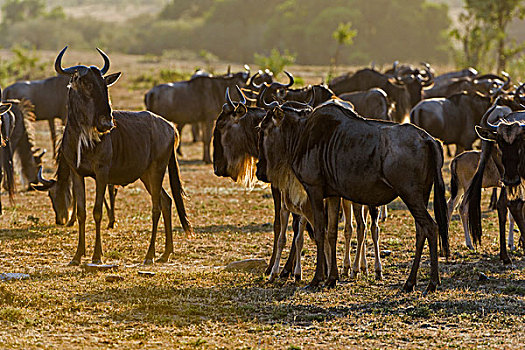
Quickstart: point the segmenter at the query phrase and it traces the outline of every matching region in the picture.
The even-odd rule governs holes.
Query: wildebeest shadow
[[[525,300],[511,295],[496,294],[490,295],[473,303],[471,299],[435,300],[431,298],[415,300],[410,296],[367,302],[350,302],[342,306],[331,306],[307,305],[295,302],[294,294],[300,290],[288,284],[281,288],[263,288],[259,286],[247,286],[234,287],[219,286],[205,287],[181,287],[137,286],[121,289],[113,288],[76,296],[76,300],[89,305],[112,303],[115,311],[107,313],[105,317],[117,322],[146,322],[154,324],[174,323],[178,326],[184,326],[201,323],[208,320],[236,324],[240,320],[268,324],[290,324],[308,327],[311,323],[346,317],[350,315],[365,315],[406,316],[416,319],[425,319],[437,314],[441,316],[452,316],[458,314],[467,314],[478,317],[505,309],[506,314],[520,316],[525,315]]]

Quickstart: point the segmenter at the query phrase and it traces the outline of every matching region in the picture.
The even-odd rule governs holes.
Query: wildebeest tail
[[[14,172],[13,165],[12,153],[10,144],[8,140],[4,140],[4,146],[0,147],[2,154],[2,168],[5,173],[5,185],[10,197],[11,202],[13,202],[13,198],[15,190]]]
[[[454,203],[454,199],[457,197],[458,191],[458,183],[457,168],[456,170],[457,165],[456,158],[454,158],[451,162],[450,167],[451,173],[451,177],[450,188],[451,196],[450,201]]]
[[[442,176],[443,156],[443,150],[441,144],[435,140],[429,141],[431,152],[431,159],[434,166],[434,213],[438,226],[438,230],[445,256],[450,257],[448,226],[447,208],[445,196],[445,184]]]
[[[471,181],[469,186],[465,193],[466,201],[468,204],[468,210],[469,232],[475,244],[481,244],[482,229],[481,224],[481,210],[480,206],[481,198],[481,192],[483,176],[487,161],[491,156],[494,143],[484,140],[482,142],[482,150],[480,160],[475,174]]]
[[[193,234],[192,226],[187,216],[183,198],[185,195],[180,177],[180,172],[178,164],[174,150],[173,150],[168,163],[168,169],[170,184],[176,207],[178,215],[180,219],[182,227],[187,234]]]

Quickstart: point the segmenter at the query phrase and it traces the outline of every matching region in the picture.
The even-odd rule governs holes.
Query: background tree
[[[341,48],[345,46],[352,46],[354,37],[357,35],[357,30],[351,29],[352,24],[349,22],[347,23],[340,23],[336,31],[332,33],[333,38],[336,40],[337,44],[336,50],[334,56],[331,61],[331,69],[329,75],[329,79],[335,71],[337,66]]]

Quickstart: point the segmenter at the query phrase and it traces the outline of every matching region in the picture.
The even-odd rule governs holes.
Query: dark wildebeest
[[[519,244],[525,248],[525,222],[523,210],[525,195],[523,178],[525,178],[525,163],[522,156],[525,149],[524,135],[525,111],[512,112],[494,123],[488,121],[489,116],[497,106],[499,97],[493,105],[485,114],[476,129],[477,133],[482,139],[482,152],[476,173],[466,193],[467,200],[469,204],[469,231],[475,243],[481,243],[481,214],[480,210],[481,190],[485,169],[493,153],[494,144],[496,144],[501,152],[502,176],[503,187],[497,204],[500,239],[500,259],[506,264],[511,263],[506,244],[505,231],[507,209],[509,209],[521,233]]]
[[[36,116],[36,120],[47,120],[49,124],[53,148],[54,153],[57,143],[57,138],[54,121],[55,118],[59,118],[64,122],[67,115],[67,86],[69,79],[61,75],[42,80],[26,81],[17,82],[5,88],[2,97],[3,100],[14,99],[29,99],[34,106],[34,112]]]
[[[375,206],[387,204],[399,196],[408,207],[416,222],[416,252],[410,275],[404,287],[405,291],[412,291],[416,283],[417,272],[425,240],[429,240],[431,263],[431,279],[426,291],[434,291],[440,282],[438,263],[438,228],[445,253],[449,256],[447,217],[445,190],[441,172],[443,157],[441,144],[423,130],[411,125],[360,118],[347,103],[332,100],[314,109],[306,118],[303,111],[290,107],[279,106],[276,101],[261,124],[260,133],[259,161],[257,165],[257,177],[263,181],[270,181],[286,188],[294,187],[295,197],[301,203],[309,199],[314,217],[314,233],[317,249],[316,273],[309,287],[315,287],[325,280],[325,264],[324,243],[327,226],[327,215],[323,199],[328,198],[328,216],[338,215],[340,201],[333,197],[341,197],[358,203]],[[337,229],[328,228],[328,240],[331,252],[327,258],[331,261],[327,285],[332,287],[338,279],[335,251],[335,243],[337,239]],[[433,183],[434,187],[434,208],[438,225],[426,210]]]
[[[421,101],[414,107],[410,113],[410,122],[415,125],[419,126],[433,136],[443,141],[444,144],[455,144],[457,148],[457,155],[464,150],[470,150],[477,137],[474,127],[478,124],[483,115],[490,106],[494,96],[489,96],[478,93],[460,93],[447,98],[434,98]]]
[[[395,109],[392,116],[393,120],[397,122],[403,122],[410,112],[410,109],[420,101],[423,88],[432,84],[433,76],[427,64],[424,71],[417,71],[405,76],[390,77],[374,70],[370,69],[363,69],[351,75],[336,78],[330,82],[329,88],[337,95],[348,92],[365,91],[375,87],[380,88],[386,92],[389,97],[395,104]]]
[[[9,111],[11,107],[11,103],[2,103],[0,105],[0,179],[3,179],[3,173],[5,170],[6,180],[6,187],[8,191],[10,199],[13,200],[14,188],[14,176],[12,154],[11,146],[9,140],[14,128],[14,115]],[[2,214],[2,204],[0,199],[0,214]]]
[[[150,112],[112,111],[109,101],[108,87],[117,81],[121,73],[116,73],[105,76],[109,68],[110,60],[102,51],[98,50],[104,59],[104,65],[102,69],[80,65],[64,69],[61,64],[67,46],[56,57],[55,69],[58,73],[70,77],[68,97],[68,117],[61,144],[62,155],[59,160],[67,165],[73,178],[73,190],[77,205],[77,217],[79,225],[79,240],[77,250],[71,262],[72,265],[78,265],[85,254],[85,237],[86,203],[84,177],[93,177],[96,182],[96,195],[93,213],[96,227],[96,238],[92,261],[99,264],[102,259],[102,247],[100,231],[104,193],[108,184],[127,185],[139,179],[143,182],[152,199],[152,236],[144,263],[152,263],[155,256],[155,243],[158,221],[162,212],[165,225],[166,241],[165,250],[159,261],[167,261],[173,250],[171,218],[171,199],[161,185],[167,168],[172,192],[181,222],[186,233],[191,233],[192,229],[186,215],[183,199],[183,191],[174,147],[178,140],[178,134],[172,125],[164,119]]]
[[[442,79],[438,82],[434,81],[434,86],[423,91],[423,98],[426,99],[438,97],[449,97],[455,94],[465,91],[473,93],[478,92],[485,94],[494,89],[494,87],[503,85],[502,88],[506,89],[510,87],[510,76],[506,73],[502,71],[502,77],[492,74],[469,76],[465,76],[457,78],[453,78],[448,80]]]
[[[462,199],[459,205],[460,218],[463,226],[466,246],[470,249],[474,249],[469,233],[468,224],[468,203],[466,198],[463,194],[469,186],[476,171],[482,151],[472,150],[461,153],[450,162],[451,178],[450,188],[451,196],[447,202],[448,210],[448,217],[450,221],[452,213],[458,202]],[[502,169],[501,156],[494,150],[491,158],[487,161],[482,181],[482,188],[496,188],[502,186],[500,169]],[[514,222],[512,216],[509,215],[510,224],[508,233],[509,237],[508,245],[511,250],[515,250],[513,235],[513,230]]]
[[[225,104],[214,129],[214,151],[213,155],[215,175],[219,176],[230,177],[235,181],[244,184],[249,184],[255,174],[255,162],[258,156],[257,128],[266,114],[265,109],[245,106],[245,100],[235,104],[231,100],[227,91]],[[281,273],[281,278],[288,276],[292,270],[297,281],[301,279],[301,271],[300,254],[302,250],[304,227],[311,235],[311,228],[306,221],[313,221],[312,217],[311,208],[308,203],[303,206],[296,206],[287,191],[280,192],[272,185],[272,193],[274,197],[275,216],[274,223],[274,248],[267,273],[270,274],[270,281],[274,280],[279,272],[279,261],[286,242],[286,229],[290,212],[303,215],[298,223],[298,216],[294,214],[294,237],[289,257]],[[352,206],[349,201],[344,201],[343,206],[345,213],[345,249],[343,265],[343,273],[348,274],[350,267],[350,242],[353,229],[352,224],[352,216],[356,216],[358,237],[358,246],[351,273],[351,277],[356,277],[359,271],[367,271],[367,267],[365,249],[363,244],[366,225],[366,212],[361,204]],[[382,279],[382,271],[378,245],[378,229],[377,220],[372,222],[372,229],[374,244],[376,275],[378,279]],[[275,82],[274,87],[283,85]],[[334,217],[335,221],[336,224],[339,217]]]
[[[385,92],[379,88],[373,88],[367,91],[362,91],[340,94],[339,98],[346,101],[351,102],[358,114],[367,118],[382,120],[391,120],[392,107]]]
[[[210,145],[212,136],[212,132],[215,120],[219,113],[224,102],[224,96],[227,87],[234,89],[236,85],[243,87],[249,77],[249,72],[240,72],[226,77],[197,77],[188,81],[182,81],[173,83],[157,85],[147,92],[145,96],[145,104],[147,109],[177,124],[179,128],[188,123],[200,123],[203,134],[203,141],[204,145],[203,156],[204,162],[211,163],[210,150]]]

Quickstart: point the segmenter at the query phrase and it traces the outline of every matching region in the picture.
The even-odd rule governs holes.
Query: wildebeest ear
[[[2,103],[0,106],[0,114],[6,113],[6,112],[10,110],[11,106],[12,106],[11,103]]]
[[[235,110],[235,116],[237,119],[242,117],[243,116],[247,113],[247,109],[245,105],[241,103],[239,103]]]
[[[492,142],[495,142],[496,140],[496,134],[492,131],[485,129],[478,125],[476,125],[475,128],[476,132],[481,139],[484,140]]]
[[[120,77],[122,73],[120,72],[116,73],[115,73],[105,76],[104,79],[105,81],[107,86],[110,86],[114,84]]]
[[[272,119],[274,123],[276,126],[280,126],[283,120],[285,115],[283,110],[280,108],[278,107],[273,110],[273,115]]]

